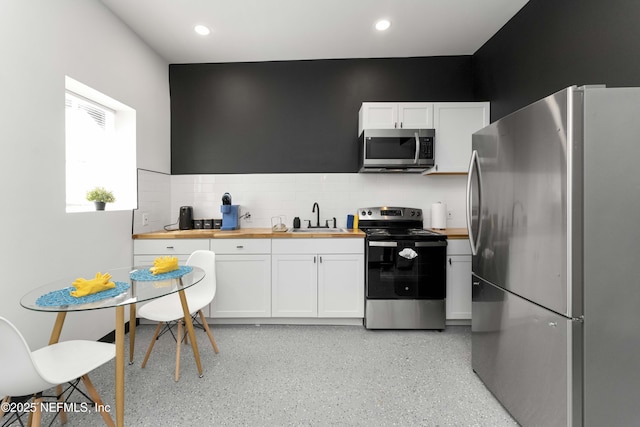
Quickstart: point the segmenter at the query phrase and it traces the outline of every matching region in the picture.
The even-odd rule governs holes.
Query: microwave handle
[[[416,149],[415,153],[414,164],[418,164],[420,149],[420,142],[418,132],[416,132],[414,133],[415,137]]]

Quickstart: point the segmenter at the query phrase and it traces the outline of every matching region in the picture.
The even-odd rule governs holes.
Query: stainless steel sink
[[[343,228],[300,228],[296,229],[292,229],[291,232],[298,233],[343,233],[347,232],[347,230]]]

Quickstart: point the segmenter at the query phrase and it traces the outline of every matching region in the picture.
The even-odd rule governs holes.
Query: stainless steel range
[[[423,229],[422,209],[399,207],[373,207],[359,209],[359,228],[366,233],[365,271],[365,328],[373,329],[445,329],[446,271],[446,236]]]

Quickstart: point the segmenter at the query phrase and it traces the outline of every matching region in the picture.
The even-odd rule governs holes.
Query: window
[[[135,110],[89,87],[66,76],[65,111],[66,181],[66,212],[83,212],[95,210],[94,203],[86,200],[86,192],[96,187],[103,187],[114,194],[116,201],[107,205],[107,210],[128,210],[137,208],[136,187],[136,142],[135,137],[136,121]]]

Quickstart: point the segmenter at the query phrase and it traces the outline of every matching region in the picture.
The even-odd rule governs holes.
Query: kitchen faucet
[[[311,207],[311,212],[316,212],[316,209],[318,209],[317,212],[316,226],[313,228],[320,228],[320,205],[318,205],[318,202],[314,202],[313,207],[312,209]],[[311,223],[311,221],[308,222]]]

